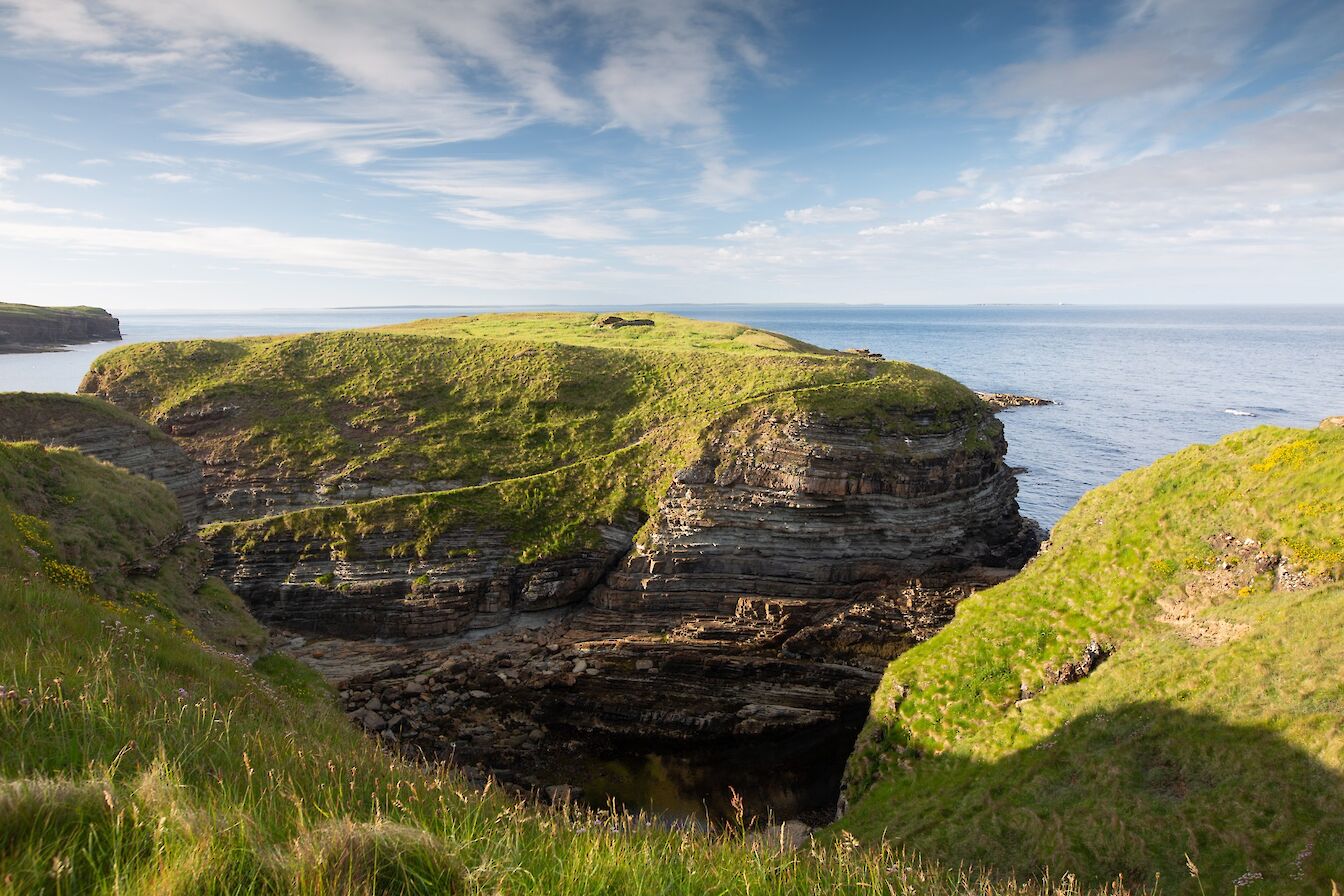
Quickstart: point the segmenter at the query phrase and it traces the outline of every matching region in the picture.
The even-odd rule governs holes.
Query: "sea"
[[[1054,405],[1013,409],[1001,413],[1009,445],[1008,462],[1018,468],[1022,511],[1050,528],[1086,491],[1192,443],[1213,441],[1230,432],[1260,424],[1312,428],[1325,416],[1344,414],[1344,307],[1214,307],[735,305],[700,304],[648,307],[699,318],[738,321],[831,348],[860,348],[941,370],[977,390],[1026,394],[1050,399]],[[64,351],[0,356],[0,390],[75,391],[92,360],[107,349],[132,342],[259,335],[339,329],[495,310],[564,310],[555,308],[415,307],[227,313],[120,313],[124,342],[76,346]]]

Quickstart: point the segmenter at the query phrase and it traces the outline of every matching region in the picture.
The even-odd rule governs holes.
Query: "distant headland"
[[[7,303],[0,303],[0,353],[9,353],[57,350],[65,345],[118,340],[122,338],[118,319],[102,308],[88,306],[52,307]]]

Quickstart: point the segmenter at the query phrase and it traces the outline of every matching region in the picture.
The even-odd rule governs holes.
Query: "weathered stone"
[[[96,399],[54,394],[4,393],[0,395],[0,441],[34,440],[52,447],[70,447],[96,458],[161,483],[174,495],[188,525],[193,526],[201,520],[205,504],[201,464],[192,458],[167,435],[116,407]]]

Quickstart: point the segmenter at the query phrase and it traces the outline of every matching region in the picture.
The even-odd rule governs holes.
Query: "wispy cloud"
[[[629,235],[626,230],[593,218],[560,214],[544,214],[533,216],[508,215],[481,209],[460,207],[441,214],[440,218],[474,229],[533,232],[553,239],[572,241],[600,241],[628,239]]]
[[[584,259],[564,256],[474,249],[417,248],[375,241],[302,236],[250,227],[193,227],[170,230],[156,230],[40,224],[0,221],[0,240],[14,244],[44,245],[66,252],[148,252],[213,258],[278,267],[304,268],[324,272],[478,289],[499,290],[578,288],[576,275],[591,264]]]
[[[47,182],[69,186],[82,187],[88,187],[99,186],[102,182],[96,179],[59,173],[43,173],[38,176],[38,179]]]
[[[156,182],[170,184],[178,184],[191,182],[193,179],[191,175],[175,172],[158,172],[148,176],[148,179]]]
[[[831,224],[848,223],[872,220],[880,215],[880,203],[873,200],[851,202],[841,206],[815,206],[785,211],[785,218],[791,222],[803,224]]]
[[[425,161],[390,163],[369,170],[382,182],[405,190],[445,197],[487,208],[499,208],[580,203],[604,196],[604,186],[568,177],[547,163],[527,160],[484,160],[464,158],[441,158]]]
[[[757,222],[746,225],[733,233],[721,235],[718,239],[733,241],[753,241],[773,239],[778,236],[778,228],[771,224],[764,222]]]

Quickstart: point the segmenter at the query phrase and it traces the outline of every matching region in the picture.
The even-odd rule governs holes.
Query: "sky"
[[[1344,303],[1344,3],[1339,0],[1123,0],[1119,2],[828,2],[673,0],[0,0],[0,300],[176,311],[421,304],[641,305],[698,302],[919,303]]]

